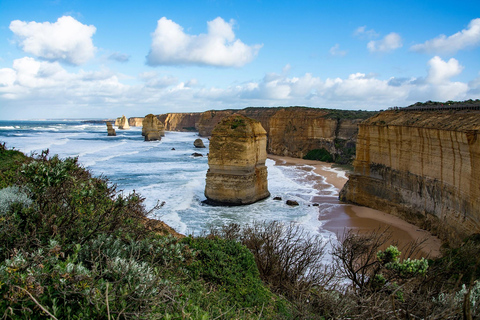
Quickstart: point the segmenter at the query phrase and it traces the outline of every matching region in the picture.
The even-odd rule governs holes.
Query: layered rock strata
[[[265,165],[266,157],[266,132],[259,122],[238,114],[234,114],[222,120],[214,129],[211,136],[208,160],[209,167],[206,177],[205,195],[209,204],[220,205],[243,205],[253,203],[269,196],[267,177],[267,169]]]
[[[350,162],[355,153],[355,144],[358,131],[358,125],[363,119],[356,118],[356,111],[342,111],[349,113],[350,118],[334,115],[339,110],[334,110],[298,107],[278,108],[248,108],[241,110],[233,110],[209,111],[202,113],[198,126],[200,136],[210,136],[214,127],[221,119],[234,113],[238,113],[259,121],[267,132],[267,152],[271,154],[302,158],[311,150],[324,148],[332,154],[336,162],[345,163]],[[373,111],[369,115],[374,115]]]
[[[159,120],[163,123],[166,131],[179,131],[183,132],[194,131],[198,131],[198,123],[202,113],[169,113],[167,114],[162,114],[158,116]]]
[[[132,127],[138,127],[143,126],[143,122],[144,118],[142,117],[130,117],[128,120],[129,125]]]
[[[359,125],[356,156],[354,163],[354,170],[340,194],[341,200],[359,204],[397,215],[424,228],[431,230],[443,239],[456,242],[465,236],[480,232],[480,111],[400,111],[396,110],[383,112],[367,120]]]
[[[147,114],[149,115],[146,115],[143,121],[142,134],[145,138],[145,141],[154,141],[161,140],[161,137],[164,136],[164,127],[162,123],[160,122],[156,116],[152,114]]]
[[[128,119],[127,119],[124,114],[122,117],[116,119],[115,125],[119,128],[118,129],[122,130],[126,130],[130,129],[129,122],[128,124]]]
[[[107,135],[110,136],[116,136],[116,132],[112,125],[112,123],[107,121],[106,123],[107,129]]]
[[[324,148],[331,153],[335,161],[341,163],[351,162],[355,152],[355,145],[359,122],[375,114],[374,112],[358,111],[343,111],[339,110],[298,107],[256,108],[251,107],[240,110],[229,109],[225,110],[212,110],[201,113],[170,113],[157,116],[164,123],[166,131],[198,131],[201,137],[207,137],[211,135],[214,127],[224,118],[233,114],[238,113],[259,121],[267,133],[267,153],[301,158],[311,150]]]

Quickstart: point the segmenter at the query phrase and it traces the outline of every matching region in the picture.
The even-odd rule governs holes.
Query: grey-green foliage
[[[456,308],[460,309],[464,303],[468,295],[469,295],[470,305],[473,309],[473,313],[476,315],[480,314],[480,281],[476,280],[473,284],[469,290],[464,283],[459,291],[451,293],[440,293],[437,298],[433,298],[433,302],[443,306],[447,306],[453,304]]]
[[[8,211],[12,205],[12,204],[17,203],[23,206],[23,207],[27,207],[31,205],[32,201],[26,193],[26,192],[16,186],[10,186],[0,190],[0,215],[5,215]]]

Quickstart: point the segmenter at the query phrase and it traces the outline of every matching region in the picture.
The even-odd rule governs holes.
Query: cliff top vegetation
[[[439,110],[446,109],[459,109],[480,108],[480,99],[472,100],[471,98],[470,100],[460,101],[451,101],[451,100],[443,102],[431,101],[422,102],[418,102],[407,107],[402,110],[421,110],[430,109],[435,110],[435,109]]]
[[[468,110],[470,109],[461,110],[452,109],[446,110],[430,110],[426,111],[418,110],[395,109],[382,112],[364,121],[363,124],[376,125],[405,126],[427,128],[443,130],[464,131],[480,130],[480,110]]]

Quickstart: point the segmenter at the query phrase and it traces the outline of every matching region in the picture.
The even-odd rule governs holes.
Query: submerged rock
[[[206,203],[217,205],[243,205],[253,203],[269,196],[267,177],[267,169],[265,165],[266,157],[266,132],[258,121],[240,115],[235,114],[225,118],[217,124],[212,133],[208,158],[209,168],[206,177],[205,195],[207,199]]]
[[[292,206],[298,206],[299,204],[297,201],[293,200],[287,200],[286,203],[287,205]]]

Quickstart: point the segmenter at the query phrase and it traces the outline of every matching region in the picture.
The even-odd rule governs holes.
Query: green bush
[[[303,158],[303,159],[312,160],[316,160],[326,162],[333,162],[334,160],[332,154],[325,149],[326,148],[322,148],[320,149],[314,149],[309,151]]]
[[[266,289],[261,281],[254,257],[250,251],[244,246],[236,241],[223,239],[217,237],[207,238],[197,238],[189,237],[184,239],[184,242],[188,244],[190,248],[196,251],[196,260],[187,267],[194,279],[201,278],[208,282],[213,283],[226,288],[227,292],[231,299],[237,303],[242,307],[250,307],[261,306],[268,303],[272,296],[270,292]]]

